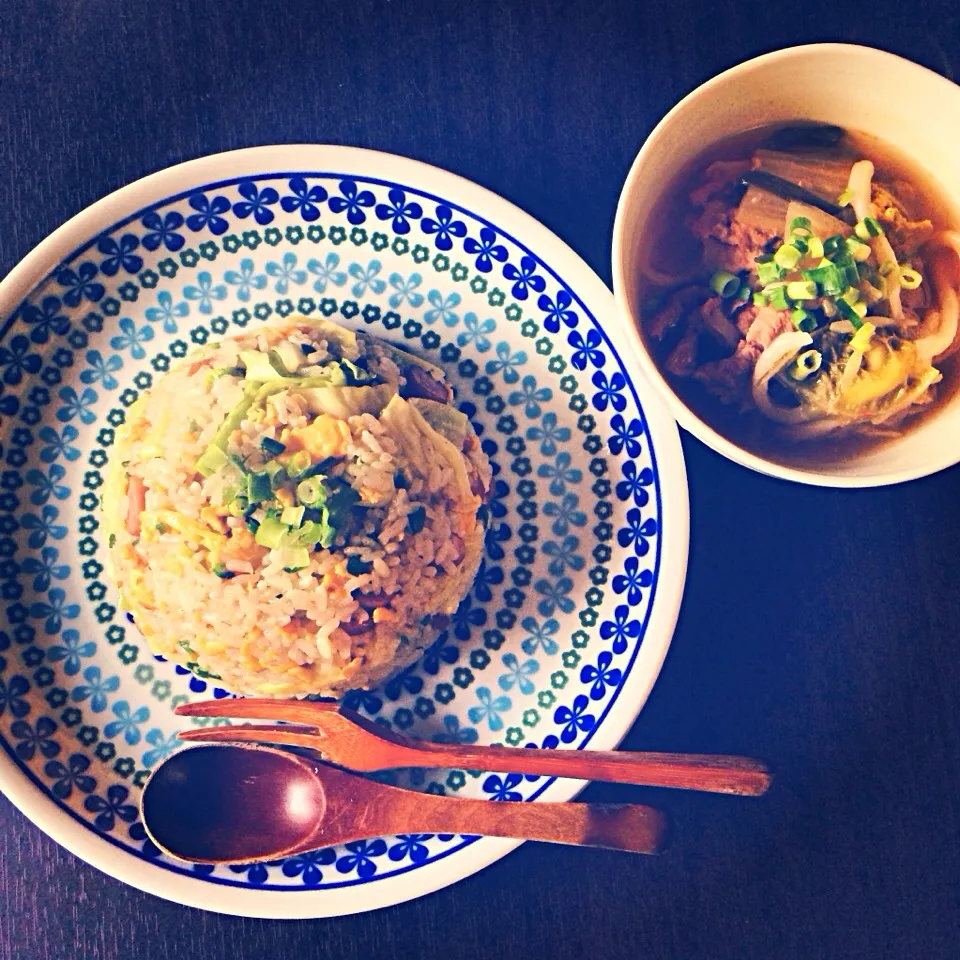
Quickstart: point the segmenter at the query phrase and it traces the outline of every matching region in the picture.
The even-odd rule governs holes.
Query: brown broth
[[[815,469],[818,464],[833,463],[862,453],[888,441],[884,438],[857,436],[801,442],[785,437],[776,425],[753,410],[742,413],[719,402],[701,383],[664,373],[677,395],[698,418],[745,450],[790,466]],[[700,263],[699,243],[684,226],[692,210],[688,194],[701,181],[706,168],[715,161],[748,158],[775,132],[788,124],[759,127],[724,139],[702,152],[694,161],[676,175],[656,205],[651,221],[653,225],[640,252],[646,263],[665,273],[681,274],[695,272]],[[810,151],[853,161],[868,158],[875,164],[874,181],[890,186],[911,219],[930,219],[937,230],[960,228],[960,212],[940,185],[907,154],[876,137],[859,131],[848,131],[835,149]],[[937,365],[944,377],[937,387],[935,401],[907,420],[906,429],[924,421],[931,412],[960,389],[960,353]],[[653,284],[638,271],[639,303],[670,289]],[[640,333],[658,364],[665,358],[658,355],[657,345],[649,339],[642,323]]]

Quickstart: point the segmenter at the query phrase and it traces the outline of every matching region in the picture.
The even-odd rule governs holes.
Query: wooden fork
[[[521,749],[506,747],[438,744],[397,734],[334,702],[292,701],[250,698],[198,702],[179,706],[175,711],[179,716],[206,717],[233,717],[287,722],[292,725],[252,724],[185,731],[178,736],[187,742],[265,742],[313,749],[329,762],[351,770],[369,772],[401,767],[449,768],[629,783],[750,796],[762,795],[768,788],[772,777],[763,762],[735,756],[641,752]]]

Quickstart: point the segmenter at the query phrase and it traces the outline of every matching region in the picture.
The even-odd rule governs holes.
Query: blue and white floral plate
[[[114,877],[171,900],[222,912],[265,917],[315,917],[352,913],[408,900],[452,883],[508,853],[514,842],[423,834],[369,840],[265,865],[198,869],[165,857],[147,840],[137,814],[139,791],[150,771],[176,746],[178,702],[228,694],[153,655],[122,612],[105,571],[97,498],[116,429],[135,397],[194,345],[296,313],[330,317],[419,351],[448,371],[494,465],[496,484],[484,565],[449,629],[415,666],[381,689],[350,696],[350,704],[390,728],[437,740],[565,749],[613,748],[630,728],[656,679],[672,633],[683,589],[688,543],[687,487],[676,426],[635,372],[630,343],[615,327],[613,297],[587,265],[547,229],[499,197],[449,173],[397,156],[341,147],[292,146],[249,149],[184,163],[123,188],[74,217],[32,252],[0,286],[0,582],[6,621],[0,634],[0,788],[26,815],[67,848]],[[504,800],[571,799],[583,784],[461,771],[404,772],[395,781],[440,794]]]

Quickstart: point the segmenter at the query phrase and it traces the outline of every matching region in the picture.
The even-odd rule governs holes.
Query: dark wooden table
[[[626,745],[635,748],[748,753],[767,758],[780,776],[763,801],[592,786],[586,798],[654,801],[671,811],[678,835],[671,851],[657,859],[530,845],[455,887],[401,907],[334,921],[280,922],[234,919],[182,908],[123,886],[63,851],[0,797],[0,958],[104,958],[379,957],[706,958],[944,958],[960,956],[960,603],[956,580],[960,550],[960,474],[957,469],[895,489],[844,493],[789,485],[748,473],[684,436],[692,507],[691,563],[682,618],[660,681]],[[609,241],[618,190],[634,153],[660,116],[687,91],[725,67],[768,49],[827,38],[863,42],[903,54],[951,77],[960,65],[960,7],[952,0],[867,5],[681,0],[500,2],[183,0],[146,4],[117,0],[7,0],[0,10],[0,275],[71,214],[128,181],[187,158],[245,145],[306,141],[355,144],[412,156],[451,169],[512,199],[551,227],[609,281]]]

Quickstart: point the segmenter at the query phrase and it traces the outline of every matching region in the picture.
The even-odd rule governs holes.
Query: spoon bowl
[[[642,805],[495,802],[420,794],[371,781],[315,760],[283,750],[256,745],[227,744],[190,747],[173,754],[150,776],[141,796],[141,816],[148,835],[161,850],[183,861],[212,864],[244,863],[281,858],[309,850],[372,837],[415,832],[494,836],[600,847],[645,853],[660,852],[667,832],[663,813]]]

